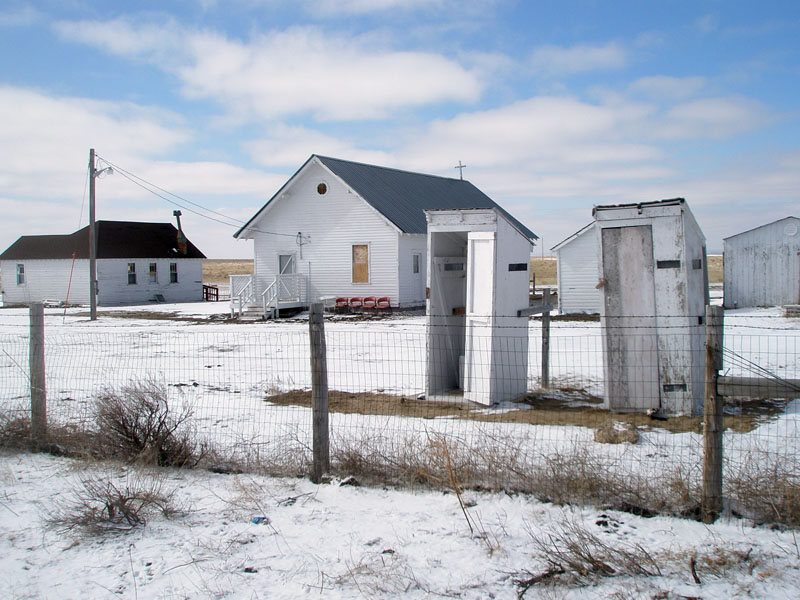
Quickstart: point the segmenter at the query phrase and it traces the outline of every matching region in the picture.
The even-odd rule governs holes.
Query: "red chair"
[[[392,312],[392,308],[390,302],[390,297],[381,297],[377,299],[375,307],[377,311],[385,311]]]
[[[377,302],[376,297],[371,296],[363,298],[363,309],[368,310],[375,311]]]
[[[349,307],[349,302],[347,297],[337,297],[335,301],[335,312],[345,312]]]
[[[360,311],[363,306],[363,301],[362,297],[351,297],[349,300],[349,307],[351,311],[354,310]]]

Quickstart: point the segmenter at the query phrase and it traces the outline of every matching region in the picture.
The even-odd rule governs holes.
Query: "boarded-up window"
[[[352,283],[369,283],[369,256],[368,245],[352,245]]]

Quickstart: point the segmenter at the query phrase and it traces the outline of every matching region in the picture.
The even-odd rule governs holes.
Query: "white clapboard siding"
[[[35,260],[21,260],[3,261],[0,265],[3,274],[2,287],[4,302],[8,304],[25,304],[42,301],[66,302],[69,287],[69,302],[76,304],[89,303],[89,287],[88,260],[76,260],[73,267],[73,261],[62,259],[37,259]],[[24,264],[25,283],[17,285],[16,264]],[[72,269],[72,283],[70,287],[70,273]]]
[[[326,170],[316,164],[310,164],[308,168],[288,186],[279,197],[275,198],[250,226],[254,240],[256,289],[262,291],[273,281],[278,271],[278,255],[292,253],[295,257],[295,272],[307,276],[309,282],[308,301],[335,296],[388,296],[395,307],[399,303],[398,276],[398,230],[373,208]],[[369,249],[369,283],[352,283],[352,248],[354,244],[366,244]],[[326,185],[327,191],[323,196],[316,191],[320,182]]]
[[[157,294],[161,296],[166,303],[195,302],[202,301],[202,259],[103,259],[97,261],[98,306],[108,306],[146,303],[156,301]],[[134,263],[136,267],[136,284],[128,284],[128,263]],[[177,263],[178,275],[178,283],[170,283],[169,263]],[[152,262],[157,264],[157,282],[150,281],[149,266]]]
[[[202,259],[97,259],[98,306],[109,306],[147,303],[155,300],[157,294],[161,295],[166,303],[202,301]],[[89,262],[86,258],[74,261],[66,259],[50,259],[46,260],[28,260],[2,261],[4,303],[9,304],[26,304],[37,301],[69,302],[69,304],[89,304]],[[129,261],[136,264],[137,284],[128,285],[127,269]],[[16,285],[16,264],[23,264],[25,269],[25,284]],[[178,283],[170,283],[169,265],[174,261],[178,266]],[[151,282],[149,276],[149,265],[153,262],[157,264],[158,279],[156,283]]]
[[[596,287],[599,280],[596,229],[593,224],[556,247],[558,278],[558,294],[559,310],[562,314],[571,313],[600,313],[601,295],[600,290]]]
[[[724,308],[736,308],[760,306],[773,306],[800,303],[800,218],[788,217],[730,237],[723,240],[724,256]]]
[[[399,300],[399,306],[425,306],[425,288],[427,277],[426,271],[427,263],[426,257],[427,249],[427,236],[422,234],[401,234],[399,240],[399,258],[398,262]],[[419,255],[418,273],[414,273],[414,254]]]

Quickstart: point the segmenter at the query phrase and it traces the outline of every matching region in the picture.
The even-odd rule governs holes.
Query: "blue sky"
[[[231,239],[238,225],[250,218],[312,153],[453,177],[459,160],[467,165],[463,175],[542,236],[544,252],[591,220],[592,206],[685,197],[707,237],[709,252],[721,252],[723,238],[800,211],[800,3],[716,1],[672,2],[457,0],[179,0],[174,2],[4,1],[0,13],[0,250],[24,234],[70,233],[87,223],[86,176],[89,147],[109,162],[173,195],[158,193],[181,205],[186,233],[210,258],[251,257],[251,243]],[[98,219],[169,221],[176,206],[117,174],[97,181]]]

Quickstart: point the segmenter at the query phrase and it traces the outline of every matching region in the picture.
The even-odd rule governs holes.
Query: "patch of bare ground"
[[[529,394],[523,402],[495,407],[485,407],[465,401],[435,401],[378,393],[354,393],[332,390],[329,394],[329,411],[335,413],[408,417],[428,419],[441,418],[454,418],[491,423],[518,423],[534,425],[557,425],[586,427],[595,429],[616,423],[623,423],[639,429],[657,428],[676,433],[696,432],[703,433],[703,417],[691,417],[653,418],[645,414],[635,413],[614,413],[602,408],[602,399],[590,395],[580,390],[567,390],[552,394],[543,392]],[[752,406],[742,409],[741,414],[727,415],[723,418],[724,428],[741,433],[751,431],[765,420],[776,416],[780,412],[757,402]],[[311,392],[307,390],[295,390],[266,397],[265,401],[275,405],[311,407]]]
[[[220,314],[211,314],[199,316],[183,315],[175,311],[135,311],[113,310],[99,311],[97,316],[124,319],[164,321],[186,322],[196,324],[201,324],[219,321],[231,321],[230,314],[224,311],[227,305],[220,304]],[[82,312],[74,313],[74,316],[87,318],[91,315],[87,312]]]

